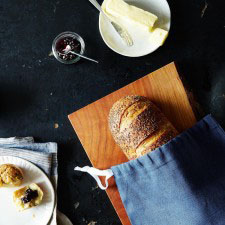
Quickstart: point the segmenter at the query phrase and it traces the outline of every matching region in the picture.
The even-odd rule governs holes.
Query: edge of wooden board
[[[86,105],[72,113],[68,115],[69,121],[71,117],[74,113],[76,113],[80,110],[81,110],[86,107],[87,107],[92,104],[95,103],[96,103],[109,96],[113,94],[113,93],[118,91],[122,89],[127,87],[127,86],[131,85],[136,82],[150,75],[151,73],[156,72],[165,67],[167,67],[171,65],[173,65],[175,68],[177,72],[177,68],[175,62],[172,62],[158,69],[153,71],[142,77],[124,86],[110,93],[95,101],[91,103]]]
[[[162,69],[166,69],[171,70],[171,65],[174,69],[175,73],[175,79],[179,79],[177,80],[182,84],[182,88],[183,88],[187,98],[188,108],[189,106],[191,110],[189,111],[193,114],[190,117],[191,122],[196,122],[196,118],[192,108],[189,100],[188,95],[184,86],[180,78],[177,68],[176,64],[173,62],[170,63],[144,76],[136,80],[105,96],[101,98],[96,101],[89,104],[77,110],[69,115],[68,116],[69,119],[86,153],[92,165],[95,164],[88,154],[87,153],[84,147],[83,141],[80,139],[75,125],[73,120],[79,112],[81,110],[83,110],[88,107],[94,103],[100,103],[101,100],[105,98],[108,98],[116,92],[126,88],[131,85],[137,82],[146,77],[147,77],[153,73],[156,73]],[[123,224],[129,225],[132,224],[128,221],[129,219],[126,213],[126,211],[124,207],[120,206],[119,211],[118,210],[118,205],[115,209],[115,206],[114,208],[120,219]],[[114,197],[119,200],[120,197],[118,192],[113,192],[113,190],[107,190],[106,192],[113,206],[114,206],[115,201]],[[113,178],[110,181],[111,184],[115,185],[115,182]],[[112,193],[116,195],[112,197]],[[113,198],[114,200],[111,199]]]

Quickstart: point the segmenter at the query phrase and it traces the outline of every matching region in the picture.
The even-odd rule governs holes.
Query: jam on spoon
[[[58,40],[56,43],[56,50],[58,55],[62,60],[66,60],[67,61],[72,60],[78,57],[76,55],[69,52],[70,53],[65,54],[65,50],[67,46],[70,46],[72,52],[73,51],[79,53],[81,52],[81,44],[76,38],[69,36]]]

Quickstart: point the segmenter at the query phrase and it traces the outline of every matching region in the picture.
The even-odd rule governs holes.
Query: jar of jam
[[[83,39],[77,34],[73,32],[68,31],[60,34],[54,39],[52,46],[52,52],[56,59],[62,63],[67,64],[71,64],[75,63],[80,60],[80,57],[65,50],[69,48],[72,51],[81,54],[81,55],[84,54],[85,48],[85,44]]]

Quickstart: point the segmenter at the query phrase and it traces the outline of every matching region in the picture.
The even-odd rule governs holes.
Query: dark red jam
[[[67,46],[70,46],[72,52],[73,51],[79,53],[81,52],[81,44],[76,38],[69,36],[58,40],[56,44],[56,50],[59,57],[63,60],[69,61],[79,57],[74,54],[70,53],[65,54],[65,50]]]
[[[23,201],[24,205],[25,204],[29,202],[33,199],[37,198],[38,197],[38,193],[37,190],[33,190],[29,188],[29,189],[26,190],[25,195],[23,198],[20,199]]]

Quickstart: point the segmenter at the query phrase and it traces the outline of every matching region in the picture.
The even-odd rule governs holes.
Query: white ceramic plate
[[[73,225],[71,222],[64,214],[57,210],[57,225]]]
[[[104,18],[100,13],[99,22],[99,27],[101,35],[106,45],[114,51],[122,55],[132,57],[138,57],[146,55],[156,50],[159,46],[155,45],[151,43],[149,38],[150,32],[138,26],[133,25],[124,21],[123,20],[122,24],[127,30],[131,36],[133,40],[134,44],[132,47],[128,47],[124,42],[118,35],[114,30],[114,29]],[[158,20],[155,25],[155,26],[169,31],[170,27],[171,14],[169,6],[166,0],[125,0],[126,2],[142,9],[150,12],[158,16]]]
[[[0,156],[0,164],[10,163],[15,165],[19,167],[23,170],[24,174],[24,180],[23,184],[19,187],[7,188],[0,188],[0,224],[3,225],[46,225],[49,221],[52,215],[54,207],[55,197],[53,186],[47,176],[37,167],[33,164],[27,161],[20,158],[8,156]],[[44,193],[44,197],[42,203],[35,207],[25,210],[21,212],[18,212],[14,203],[13,202],[13,192],[18,189],[32,183],[36,183],[40,186]]]

